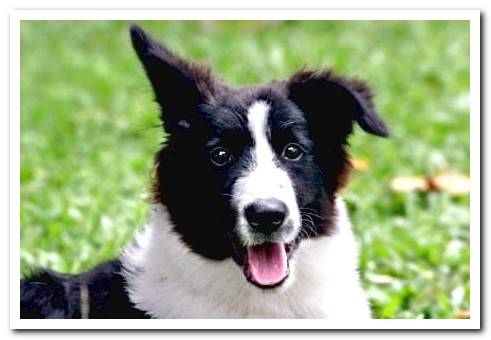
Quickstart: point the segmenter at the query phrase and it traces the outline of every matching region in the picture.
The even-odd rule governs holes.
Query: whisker
[[[317,210],[310,208],[309,208],[304,207],[299,209],[302,211],[311,211],[317,213],[315,212],[319,212]]]
[[[302,219],[302,224],[301,235],[307,237],[307,238],[311,238],[311,235],[309,235],[309,231],[314,237],[317,233],[317,231],[315,229],[315,224],[310,216],[304,216],[309,217],[309,219]]]
[[[301,215],[302,214],[315,217],[323,221],[324,219],[325,221],[325,218],[319,215],[314,213],[306,212],[301,211]]]

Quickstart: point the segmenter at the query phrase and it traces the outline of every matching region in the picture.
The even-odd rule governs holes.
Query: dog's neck
[[[243,274],[241,269],[231,258],[221,261],[209,260],[195,253],[183,243],[174,229],[166,209],[162,204],[153,205],[150,222],[144,230],[138,234],[134,243],[126,249],[121,259],[124,267],[124,274],[128,283],[127,289],[131,300],[138,308],[157,318],[340,318],[370,317],[370,312],[360,285],[357,269],[357,249],[343,202],[339,198],[336,202],[337,215],[336,220],[336,232],[332,235],[302,241],[290,261],[290,277],[284,285],[273,290],[263,290],[248,283]]]

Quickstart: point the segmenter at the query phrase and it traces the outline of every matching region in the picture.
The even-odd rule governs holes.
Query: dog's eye
[[[222,166],[232,161],[232,156],[230,152],[226,149],[222,147],[218,147],[214,149],[213,149],[210,154],[210,158],[213,163],[218,166]]]
[[[303,149],[300,145],[293,143],[291,143],[286,146],[283,151],[282,156],[286,159],[292,161],[296,161],[300,159],[303,155],[304,153]]]

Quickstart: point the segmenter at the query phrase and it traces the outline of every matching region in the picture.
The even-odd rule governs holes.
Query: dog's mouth
[[[249,282],[261,288],[273,288],[279,286],[288,278],[289,272],[289,257],[293,249],[292,245],[281,243],[267,242],[262,244],[248,247],[245,250],[243,260],[244,261],[243,268],[245,276]]]

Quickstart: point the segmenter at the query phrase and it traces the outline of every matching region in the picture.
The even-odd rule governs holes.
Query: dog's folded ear
[[[365,132],[386,138],[390,134],[385,124],[376,111],[372,98],[372,92],[364,82],[337,76],[331,71],[318,72],[310,70],[302,70],[291,77],[287,84],[289,98],[304,112],[314,131],[329,138],[344,141],[352,131],[353,122],[357,122]]]
[[[209,67],[184,60],[173,53],[167,48],[157,42],[139,26],[133,24],[130,29],[130,33],[133,46],[142,63],[153,88],[156,99],[162,110],[162,117],[169,132],[176,128],[189,128],[197,118],[196,112],[200,103],[212,96],[215,90],[215,81]]]

